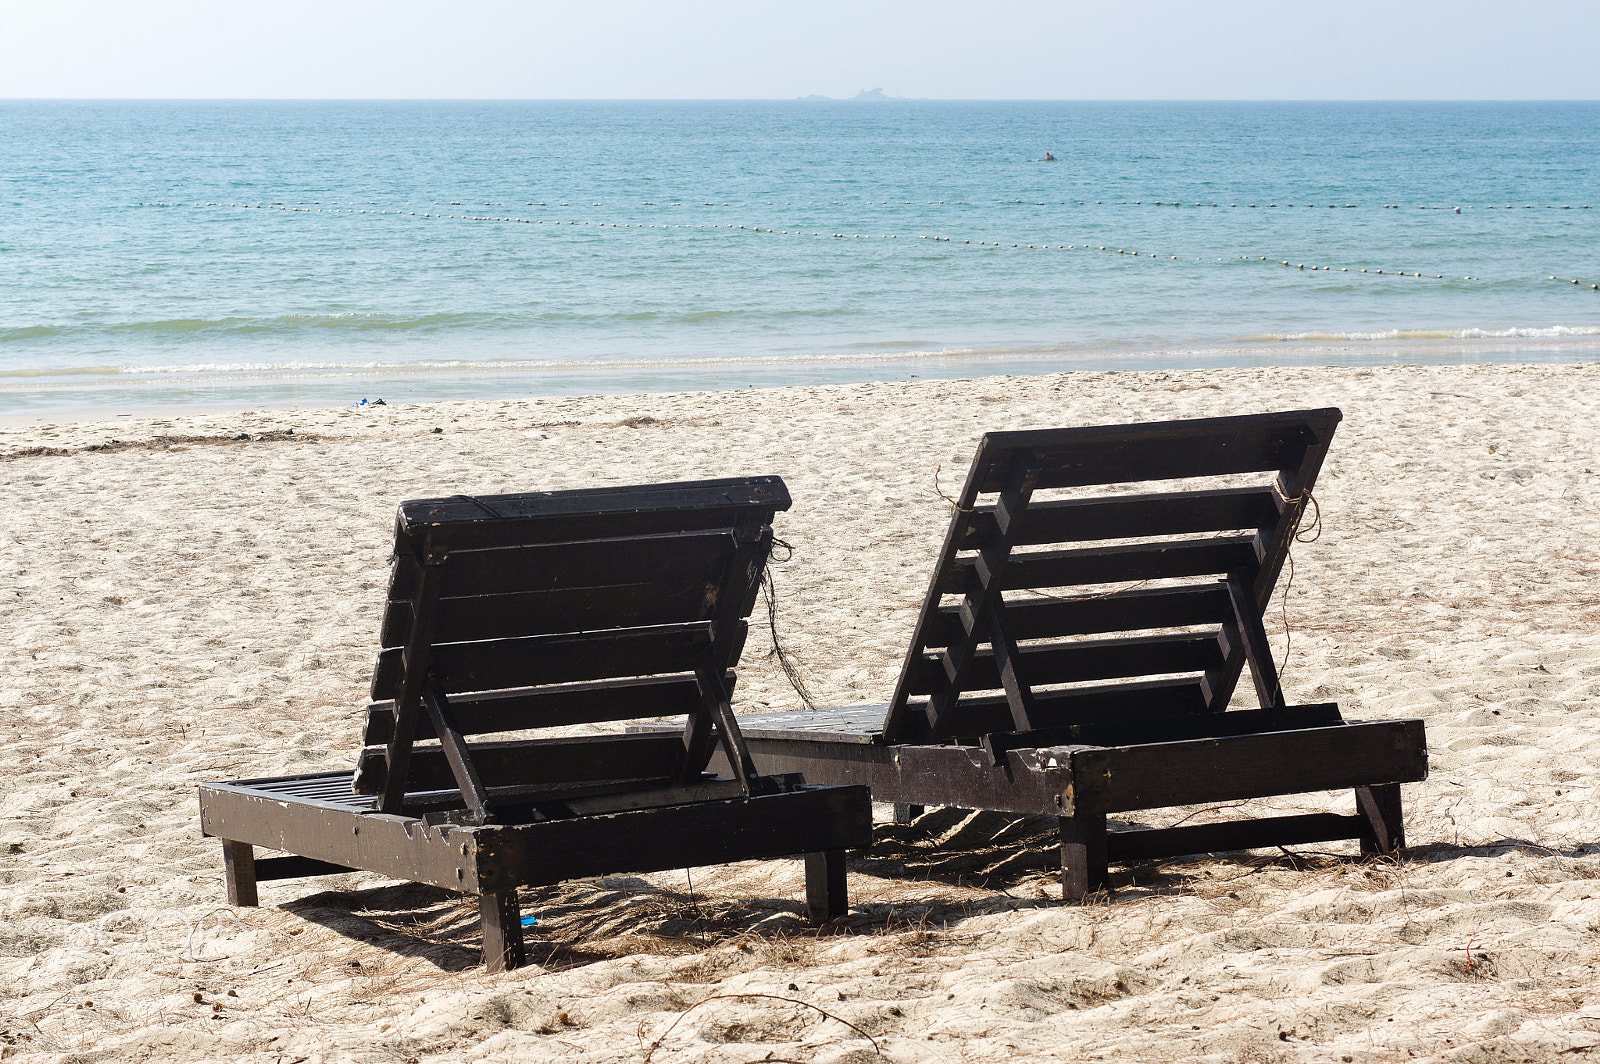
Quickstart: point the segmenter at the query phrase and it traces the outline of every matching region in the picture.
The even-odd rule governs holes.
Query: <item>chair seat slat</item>
[[[1230,610],[1228,591],[1221,582],[1209,585],[1136,589],[1112,596],[1086,595],[1076,599],[1042,598],[1007,600],[1006,612],[1015,637],[1019,640],[1222,624]],[[934,647],[946,645],[961,634],[963,627],[959,604],[941,607],[935,624],[930,629],[927,645]]]
[[[1222,652],[1215,634],[1202,633],[1091,640],[1019,647],[1019,665],[1035,687],[1129,677],[1202,672],[1222,665]],[[992,650],[986,647],[975,654],[960,684],[967,691],[994,690],[1002,686]],[[939,677],[944,668],[942,651],[925,653],[923,670],[912,682],[912,691],[918,694],[928,694],[941,685]]]
[[[575,542],[502,547],[484,550],[460,550],[451,542],[445,582],[440,593],[441,598],[649,584],[674,585],[717,579],[735,543],[726,529],[647,537],[624,537]],[[397,555],[388,598],[407,601],[414,595],[416,579],[421,567],[414,555]]]
[[[748,522],[769,523],[774,512],[788,509],[791,503],[786,486],[779,477],[767,476],[682,483],[476,497],[462,495],[438,499],[411,500],[401,504],[396,525],[396,551],[401,554],[415,553],[426,536],[442,530],[448,532],[453,549],[478,549],[734,528]]]
[[[600,588],[567,588],[518,594],[495,594],[441,598],[436,611],[435,639],[440,642],[463,642],[503,637],[578,632],[619,624],[631,628],[711,620],[715,615],[720,587],[715,578],[690,580],[665,588],[644,583],[622,584]],[[386,608],[381,639],[382,646],[402,645],[412,617],[411,603],[391,601]]]
[[[684,754],[680,739],[670,733],[651,733],[473,743],[472,754],[487,786],[496,787],[536,784],[560,784],[593,779],[669,777]],[[440,747],[418,746],[412,752],[408,778],[408,791],[424,791],[454,787],[454,777]],[[382,748],[370,748],[361,752],[354,786],[358,793],[373,793],[382,783],[386,766]]]
[[[1008,451],[1026,447],[1041,464],[1040,489],[1288,470],[1296,468],[1307,449],[1330,434],[1340,415],[1336,410],[1311,411],[1291,423],[1272,414],[1095,428],[988,434],[973,473],[979,492],[999,491]]]
[[[512,689],[460,695],[451,700],[461,734],[471,735],[524,730],[535,720],[545,727],[565,727],[625,719],[679,716],[691,713],[699,701],[698,685],[691,675],[671,675],[664,677],[626,678]],[[366,745],[383,745],[391,739],[394,718],[392,701],[369,706],[362,742]],[[416,739],[435,739],[430,722],[419,721]],[[732,689],[737,676],[730,670],[724,674],[724,685]]]
[[[645,676],[684,672],[692,669],[697,656],[707,653],[712,644],[712,624],[703,623],[543,636],[533,636],[438,645],[431,649],[430,668],[448,694],[593,680],[621,676]],[[374,700],[394,698],[402,657],[397,647],[380,652],[372,693]]]
[[[1217,576],[1257,565],[1256,536],[1227,536],[1198,540],[1013,554],[999,579],[1004,590],[1114,584],[1119,582]],[[974,579],[974,562],[958,559],[943,575],[937,589],[944,594],[963,594]]]
[[[1018,545],[1183,535],[1234,530],[1253,530],[1272,525],[1278,518],[1276,494],[1270,487],[1258,487],[1145,494],[1141,495],[1038,501],[1031,503],[1014,539]],[[959,538],[959,549],[973,550],[996,530],[993,506],[976,506]]]

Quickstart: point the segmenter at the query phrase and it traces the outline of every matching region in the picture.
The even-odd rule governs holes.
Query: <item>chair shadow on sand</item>
[[[848,919],[820,929],[807,919],[804,900],[707,896],[658,885],[636,876],[609,876],[521,890],[522,911],[538,922],[524,931],[528,963],[549,970],[562,970],[641,953],[670,956],[696,954],[740,940],[768,948],[799,937],[830,937],[858,933]],[[418,957],[444,971],[463,971],[481,964],[482,933],[473,898],[428,885],[403,883],[362,890],[325,892],[286,903],[284,909],[345,936],[400,955]]]
[[[875,881],[848,915],[819,926],[808,918],[803,897],[757,897],[694,891],[692,873],[683,889],[622,874],[521,890],[521,911],[537,921],[525,933],[529,962],[548,969],[566,969],[633,954],[689,955],[740,943],[765,953],[782,952],[788,942],[951,928],[978,914],[1062,904],[1041,889],[1028,898],[1011,892],[1030,880],[1047,885],[1060,871],[1059,847],[1053,818],[1017,816],[992,812],[944,809],[931,811],[910,825],[881,825],[871,848],[852,855],[849,867],[859,886]],[[473,897],[422,884],[398,883],[366,889],[328,891],[283,903],[284,910],[346,936],[400,955],[419,957],[444,970],[460,971],[480,964],[481,932]]]
[[[850,873],[858,878],[859,900],[849,915],[820,927],[808,921],[801,898],[748,898],[690,892],[632,876],[610,876],[523,890],[522,907],[537,921],[526,934],[530,962],[548,970],[567,969],[634,954],[687,956],[737,944],[787,962],[800,958],[786,955],[812,941],[845,937],[952,931],[976,915],[1066,905],[1052,889],[1060,872],[1059,830],[1054,818],[945,808],[927,812],[909,824],[878,825],[872,847],[850,856]],[[1402,876],[1407,865],[1513,854],[1576,859],[1600,854],[1600,843],[1554,849],[1525,840],[1506,839],[1483,845],[1429,843],[1392,855],[1279,850],[1205,855],[1140,863],[1117,871],[1110,890],[1091,898],[1090,904],[1116,906],[1177,896],[1222,896],[1256,874],[1276,869],[1337,875],[1359,868],[1383,881]],[[345,936],[402,956],[416,956],[445,971],[467,970],[480,964],[481,932],[473,897],[422,884],[399,883],[360,890],[323,892],[285,903],[282,908]]]

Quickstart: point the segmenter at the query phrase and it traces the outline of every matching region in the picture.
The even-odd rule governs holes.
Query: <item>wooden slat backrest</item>
[[[366,793],[401,791],[413,740],[458,737],[656,716],[704,713],[707,683],[730,687],[770,545],[772,516],[791,505],[786,488],[777,476],[675,484],[411,501],[400,505],[391,578],[357,787]],[[450,719],[443,734],[419,707],[427,697],[446,702]],[[703,733],[678,745],[680,762],[707,746]]]
[[[954,512],[885,723],[888,742],[928,742],[1117,720],[1136,715],[1175,715],[1226,710],[1246,661],[1245,643],[1261,650],[1259,614],[1266,607],[1340,414],[1335,408],[1163,423],[991,433],[982,438]],[[1276,672],[1258,653],[1254,671],[1263,694],[1275,690]],[[1137,493],[1121,487],[1162,481],[1179,483]],[[1073,489],[1070,498],[1034,498],[1053,489]]]

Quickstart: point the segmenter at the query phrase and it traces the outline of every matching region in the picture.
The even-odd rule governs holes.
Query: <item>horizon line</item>
[[[844,103],[864,105],[907,103],[1279,103],[1311,104],[1340,103],[1600,103],[1600,98],[1572,97],[1308,97],[1080,97],[1076,98],[1016,97],[829,97],[818,94],[794,97],[624,97],[408,96],[73,96],[0,96],[0,103],[53,102],[118,102],[253,103],[284,102],[326,103],[428,103],[459,102],[506,103]]]

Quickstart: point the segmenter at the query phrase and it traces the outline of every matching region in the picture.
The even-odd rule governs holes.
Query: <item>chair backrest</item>
[[[468,737],[683,713],[709,730],[702,670],[708,669],[730,687],[772,538],[771,521],[791,501],[781,478],[770,476],[644,486],[407,501],[399,507],[390,585],[356,785],[361,793],[383,793],[388,807],[407,792],[453,786],[449,761],[427,745],[410,754],[413,741],[453,738],[441,733],[427,699],[446,709],[449,731]],[[559,775],[621,778],[641,774],[635,767],[573,764],[582,756],[568,749],[550,769]],[[496,772],[495,743],[474,745],[486,776]],[[537,751],[522,750],[520,780],[525,781]],[[606,756],[623,756],[623,743],[605,746]]]
[[[955,510],[884,727],[889,742],[927,742],[1227,709],[1248,655],[1261,701],[1283,704],[1260,623],[1340,415],[1336,408],[1235,417],[1116,426],[990,433],[982,439]],[[1083,489],[1166,481],[1159,491],[1103,493]]]

